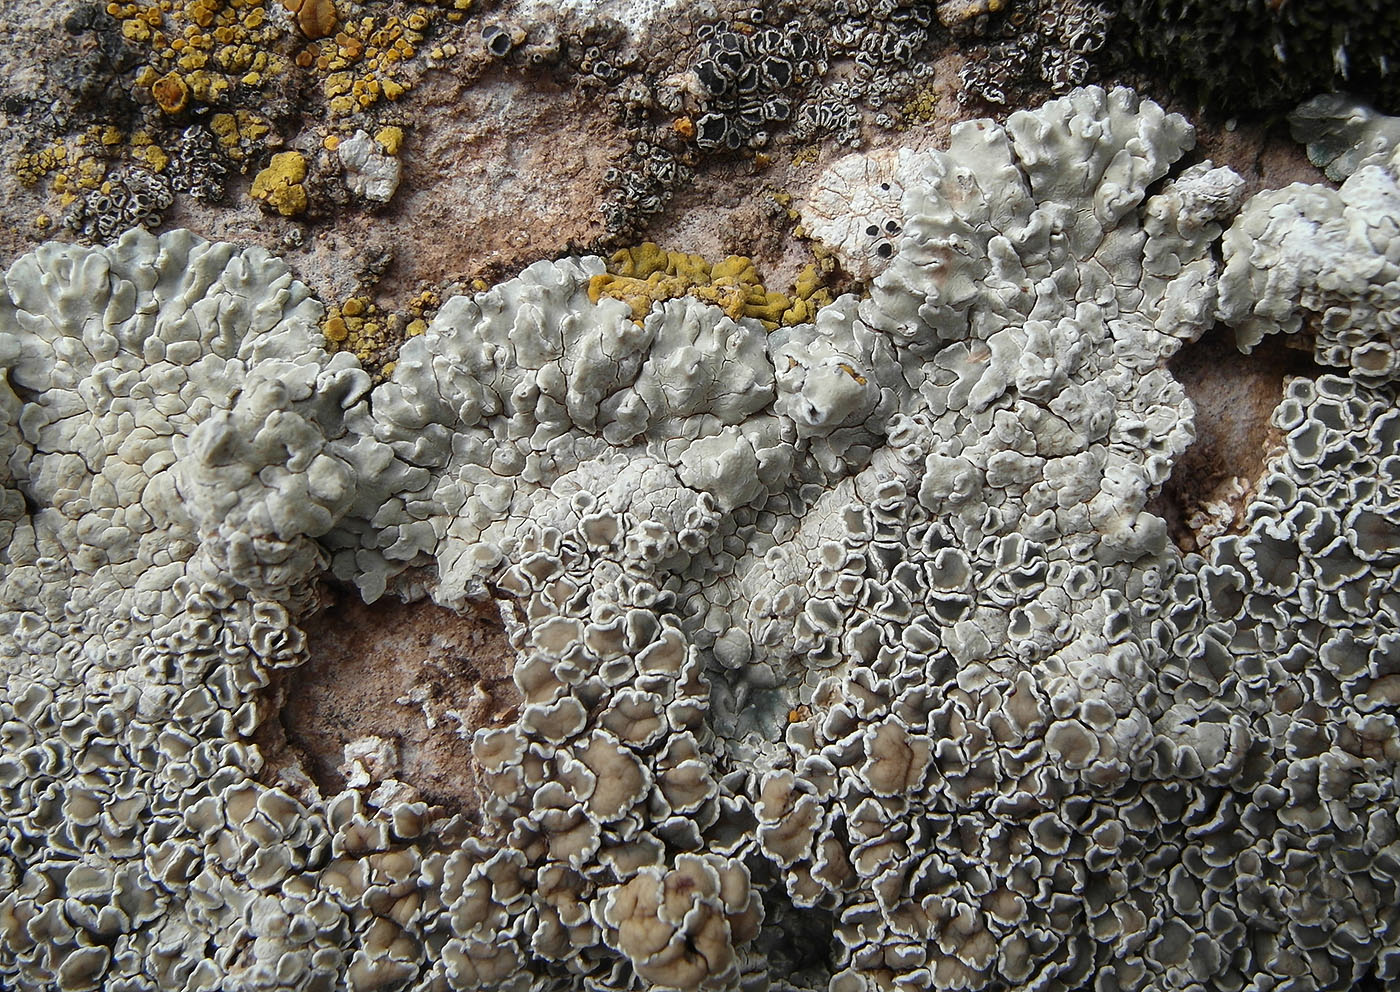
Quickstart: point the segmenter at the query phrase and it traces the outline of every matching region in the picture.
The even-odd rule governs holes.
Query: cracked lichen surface
[[[809,322],[773,328],[686,294],[644,308],[595,292],[606,263],[594,256],[540,262],[488,291],[447,300],[378,386],[350,352],[326,353],[322,308],[276,256],[179,233],[131,232],[109,247],[48,244],[10,267],[0,299],[0,746],[0,984],[21,989],[830,989],[1344,989],[1365,975],[1400,978],[1396,885],[1400,680],[1400,422],[1392,348],[1400,283],[1400,156],[1359,157],[1340,190],[1298,186],[1249,198],[1231,170],[1181,161],[1195,140],[1187,121],[1128,91],[1085,88],[1031,111],[955,127],[947,150],[898,159],[900,200],[862,199],[898,213],[888,252],[868,253],[870,295],[837,297]],[[434,807],[396,774],[390,742],[367,736],[347,745],[344,789],[269,774],[256,734],[273,715],[267,687],[293,677],[310,652],[304,625],[328,575],[379,596],[500,606],[519,704],[468,724],[482,823]],[[1323,376],[1290,379],[1272,418],[1285,443],[1247,497],[1242,528],[1183,555],[1149,505],[1193,439],[1191,402],[1166,365],[1220,318],[1247,349],[1267,334],[1313,333]]]

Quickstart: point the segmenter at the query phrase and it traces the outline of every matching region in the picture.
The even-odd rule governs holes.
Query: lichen
[[[402,140],[402,131],[397,128],[384,128],[380,133],[391,132],[387,140],[394,151],[388,151],[384,142],[371,137],[361,129],[350,138],[336,142],[335,150],[342,168],[347,186],[352,194],[364,201],[378,204],[387,203],[398,188],[402,165],[395,156]]]
[[[377,387],[353,355],[323,349],[323,309],[275,257],[178,233],[130,232],[109,246],[45,245],[8,269],[0,316],[0,983],[20,989],[665,989],[1339,989],[1400,975],[1395,876],[1400,534],[1400,374],[1369,359],[1390,337],[1400,205],[1400,160],[1361,165],[1341,191],[1295,187],[1242,201],[1243,181],[1208,162],[1179,166],[1195,138],[1187,122],[1128,91],[1087,88],[1006,120],[966,122],[907,174],[895,247],[864,298],[840,295],[808,321],[771,329],[685,292],[633,305],[594,291],[601,278],[698,280],[702,265],[649,248],[621,257],[542,260],[503,284],[447,300]],[[345,790],[326,796],[311,780],[268,781],[255,735],[274,670],[296,675],[317,582],[329,573],[376,597],[498,602],[513,651],[519,713],[471,735],[485,821],[477,828],[418,798],[386,739],[351,742]],[[1220,318],[1284,334],[1334,310],[1342,372],[1292,381],[1273,416],[1287,443],[1247,500],[1244,530],[1182,555],[1148,504],[1192,440],[1192,406],[1166,363]],[[1345,208],[1335,232],[1309,206],[1332,197]]]
[[[273,155],[268,166],[255,176],[250,192],[252,197],[283,216],[290,217],[303,213],[307,209],[308,199],[304,183],[307,173],[307,160],[301,152],[289,151]]]
[[[612,255],[604,272],[589,279],[588,298],[596,304],[603,297],[621,300],[631,308],[634,320],[641,324],[656,304],[686,295],[713,304],[732,319],[755,318],[768,329],[808,322],[833,298],[814,263],[805,268],[796,281],[790,295],[765,288],[751,258],[733,255],[713,264],[699,256],[667,251],[648,241],[633,249],[622,249]]]
[[[1396,72],[1395,53],[1400,47],[1400,11],[1382,0],[1345,0],[1325,5],[1302,3],[1251,3],[1240,0],[1129,0],[1120,7],[1126,38],[1146,61],[1171,67],[1165,78],[1170,85],[1228,111],[1281,110],[1320,91],[1335,89],[1374,93],[1390,113],[1400,111],[1400,73]]]
[[[106,13],[120,23],[123,36],[149,54],[146,62],[134,75],[135,86],[146,88],[162,111],[173,116],[186,109],[191,99],[204,104],[216,104],[243,87],[256,92],[287,68],[286,58],[276,50],[284,29],[278,17],[271,16],[263,0],[179,0],[173,3],[114,2],[106,4]]]

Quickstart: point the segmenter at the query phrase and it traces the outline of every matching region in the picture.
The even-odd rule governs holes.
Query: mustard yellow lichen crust
[[[416,55],[427,31],[445,15],[452,22],[460,21],[470,2],[415,5],[404,14],[374,13],[356,17],[360,6],[332,0],[279,0],[291,17],[291,39],[287,19],[270,9],[271,0],[113,0],[104,9],[119,22],[122,35],[141,60],[131,77],[138,100],[151,101],[170,118],[181,118],[199,105],[212,105],[226,113],[255,113],[269,101],[273,81],[295,67],[311,70],[333,115],[357,114],[385,100],[396,101],[413,86],[413,76],[404,74],[404,63]],[[434,54],[439,59],[447,54],[440,48]]]
[[[250,194],[253,198],[262,202],[283,216],[290,217],[303,213],[307,206],[307,195],[303,184],[307,171],[306,159],[300,152],[289,151],[274,155],[269,165],[255,177]]]
[[[267,78],[284,70],[286,62],[274,49],[283,31],[278,19],[268,17],[263,0],[160,0],[156,2],[110,2],[105,11],[120,22],[122,34],[138,51],[144,50],[145,65],[136,73],[137,86],[148,87],[155,103],[168,115],[184,112],[191,100],[208,104],[224,99],[236,86],[260,87]]]
[[[271,131],[271,125],[263,116],[255,112],[241,109],[233,112],[214,114],[210,121],[210,128],[219,143],[220,151],[232,161],[241,162],[261,146],[261,139]]]
[[[101,187],[112,166],[122,162],[153,172],[162,172],[169,165],[170,155],[149,133],[140,131],[129,135],[113,126],[93,125],[82,133],[65,139],[59,138],[33,151],[16,157],[11,166],[14,175],[24,186],[34,186],[45,180],[60,207],[69,207],[80,195]]]
[[[328,36],[334,31],[338,21],[338,13],[333,0],[281,0],[283,6],[290,13],[294,14],[299,28],[309,39],[318,39]]]
[[[815,265],[809,265],[798,278],[791,295],[765,288],[750,257],[733,255],[713,264],[698,255],[667,251],[651,241],[613,253],[607,264],[607,272],[591,277],[588,296],[595,302],[604,297],[619,299],[630,306],[634,320],[640,323],[656,302],[688,295],[718,305],[732,320],[747,317],[759,320],[768,330],[811,320],[817,309],[831,302],[833,297]]]
[[[345,21],[334,34],[306,46],[296,57],[296,65],[322,74],[321,90],[333,115],[344,116],[368,109],[383,100],[396,101],[412,87],[412,81],[402,74],[403,63],[417,55],[419,44],[439,13],[433,8],[426,8],[402,18],[397,15],[366,16]]]
[[[398,154],[404,139],[404,131],[398,126],[385,126],[375,133],[374,140],[386,154],[393,156]]]
[[[404,340],[425,333],[428,321],[441,304],[440,294],[429,288],[412,297],[401,311],[385,311],[364,291],[328,306],[321,325],[328,353],[351,352],[379,381],[391,374],[394,366],[393,357]]]
[[[929,124],[936,120],[940,102],[938,86],[932,81],[918,87],[911,92],[900,108],[902,120],[901,130],[910,127]]]

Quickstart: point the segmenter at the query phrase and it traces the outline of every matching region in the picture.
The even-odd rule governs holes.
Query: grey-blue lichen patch
[[[1314,165],[1324,169],[1328,178],[1341,183],[1367,161],[1385,161],[1400,144],[1400,119],[1388,117],[1343,94],[1328,93],[1320,95],[1296,108],[1289,118],[1292,133],[1297,140],[1305,144],[1308,156]]]
[[[1360,168],[1339,194],[1350,225],[1288,253],[1315,191],[1292,189],[1241,203],[1241,179],[1208,163],[1177,167],[1193,138],[1186,121],[1125,90],[1083,89],[1007,122],[972,121],[902,174],[898,234],[867,299],[840,298],[809,323],[771,333],[689,297],[660,303],[638,323],[626,303],[588,298],[600,259],[544,261],[489,291],[449,301],[376,389],[352,357],[320,349],[317,305],[276,258],[179,234],[131,234],[106,249],[49,245],[9,269],[0,308],[4,553],[0,584],[0,981],[17,988],[116,989],[752,989],[797,987],[771,969],[817,924],[830,939],[806,955],[803,988],[1343,989],[1363,974],[1399,975],[1395,854],[1400,446],[1394,379],[1352,359],[1346,374],[1292,382],[1274,417],[1287,440],[1246,511],[1247,531],[1183,557],[1149,504],[1192,439],[1192,406],[1165,363],[1222,313],[1264,332],[1297,328],[1321,291],[1345,314],[1351,355],[1389,340],[1381,309],[1397,207],[1395,162]],[[330,572],[365,592],[503,603],[521,701],[517,717],[472,737],[484,822],[479,829],[365,773],[334,797],[294,778],[274,782],[254,741],[273,671],[301,663],[315,580]],[[1283,217],[1246,260],[1239,243],[1261,217]],[[1290,281],[1270,277],[1273,260],[1301,258]]]
[[[1400,374],[1400,212],[1399,154],[1390,139],[1376,141],[1376,135],[1398,134],[1393,119],[1370,117],[1367,125],[1357,129],[1350,104],[1332,107],[1343,119],[1339,131],[1362,143],[1357,154],[1349,157],[1341,188],[1296,183],[1284,189],[1262,192],[1251,199],[1222,242],[1226,263],[1221,282],[1221,317],[1234,327],[1241,350],[1249,351],[1269,333],[1306,333],[1319,364],[1347,369],[1363,380],[1391,380]],[[1308,106],[1317,114],[1332,105],[1315,101]]]

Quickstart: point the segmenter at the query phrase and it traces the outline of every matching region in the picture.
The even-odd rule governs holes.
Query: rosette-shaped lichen
[[[1221,316],[1235,328],[1240,347],[1248,352],[1267,334],[1307,332],[1319,363],[1345,369],[1364,381],[1386,381],[1400,377],[1400,231],[1395,218],[1400,214],[1399,154],[1393,146],[1394,120],[1367,115],[1363,125],[1342,126],[1340,133],[1353,139],[1360,154],[1339,157],[1324,155],[1346,175],[1339,189],[1296,183],[1284,189],[1265,191],[1253,197],[1223,241],[1227,264],[1223,275]],[[1349,118],[1351,106],[1313,102],[1309,108]]]
[[[5,547],[0,585],[0,984],[25,989],[591,989],[1343,989],[1365,974],[1399,976],[1395,868],[1400,538],[1400,437],[1395,376],[1371,359],[1391,343],[1397,161],[1362,164],[1340,192],[1296,187],[1241,204],[1241,178],[1206,162],[1172,172],[1193,141],[1187,122],[1124,90],[1085,89],[1006,121],[960,124],[947,151],[902,156],[897,204],[880,189],[859,200],[895,214],[884,252],[866,253],[873,289],[772,333],[691,297],[658,302],[639,322],[629,303],[588,296],[600,259],[545,261],[487,292],[450,301],[375,390],[353,359],[318,347],[316,305],[276,259],[183,235],[130,235],[108,249],[48,246],[11,267],[0,304]],[[303,661],[314,580],[333,573],[370,597],[496,598],[507,621],[520,707],[472,736],[484,823],[452,817],[366,765],[333,797],[293,771],[270,772],[253,734],[266,717],[270,671]],[[1220,315],[1246,335],[1313,330],[1343,374],[1291,382],[1274,418],[1286,438],[1233,533],[1190,556],[1176,551],[1150,502],[1192,440],[1192,405],[1165,365]],[[889,181],[878,165],[841,174]]]
[[[263,938],[257,913],[245,920],[259,892],[288,884],[282,898],[295,907],[300,875],[321,862],[328,838],[324,820],[288,795],[252,781],[263,760],[246,742],[261,717],[256,694],[271,670],[303,659],[303,637],[292,621],[325,557],[312,538],[329,529],[354,490],[354,478],[326,446],[369,381],[353,361],[331,360],[319,349],[318,306],[282,263],[263,252],[205,242],[185,232],[156,237],[134,231],[106,249],[48,245],[10,267],[0,299],[0,350],[5,368],[6,538],[0,589],[0,718],[4,869],[0,897],[0,982],[12,987],[106,988],[191,987],[254,966],[233,961],[244,939]],[[317,951],[309,945],[295,967],[286,950],[273,951],[266,973],[309,974]],[[190,950],[194,933],[214,941],[208,954]]]

